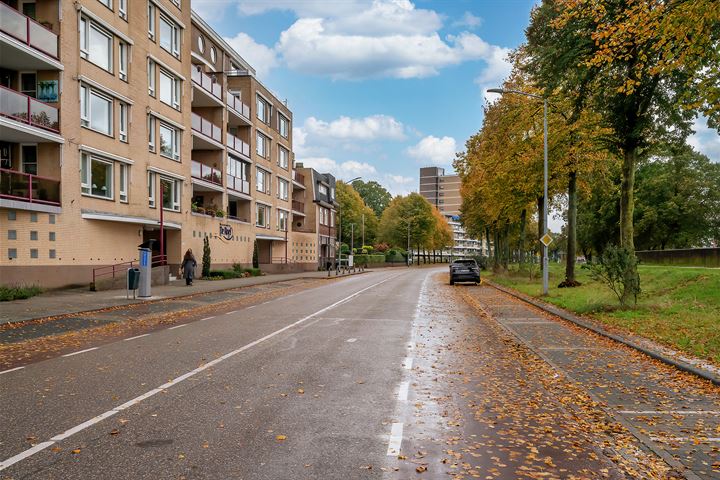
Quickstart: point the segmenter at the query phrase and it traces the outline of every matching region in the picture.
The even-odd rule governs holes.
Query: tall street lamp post
[[[525,92],[514,90],[498,88],[490,88],[487,92],[502,94],[506,93],[522,95],[538,99],[542,99],[543,103],[544,115],[543,121],[544,129],[544,161],[543,206],[543,221],[544,227],[543,238],[548,232],[548,138],[547,115],[547,98],[542,96]],[[543,295],[548,295],[548,284],[549,280],[548,263],[548,247],[543,241]]]

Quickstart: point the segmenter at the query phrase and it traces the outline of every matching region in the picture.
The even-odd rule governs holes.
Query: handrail
[[[16,9],[0,1],[0,31],[7,34],[45,54],[49,55],[53,58],[58,59],[58,35],[54,32],[38,22],[22,13]],[[33,41],[33,32],[41,36],[45,34],[45,39],[49,40],[47,45],[48,49],[41,47],[38,43]]]
[[[0,168],[0,197],[23,201],[60,206],[60,188],[61,182],[57,179],[6,169]],[[20,181],[13,181],[13,177],[19,177]],[[49,198],[39,198],[45,196]]]
[[[248,157],[250,156],[250,148],[249,144],[228,132],[227,135],[226,146]]]
[[[222,171],[204,164],[195,160],[191,160],[191,175],[192,177],[207,181],[222,186]]]
[[[241,178],[233,176],[228,174],[227,177],[227,188],[245,194],[250,195],[250,185],[248,181]]]
[[[208,75],[201,71],[196,67],[194,67],[191,72],[191,78],[193,82],[212,95],[220,100],[222,96],[222,91],[219,83],[215,81]]]
[[[97,279],[99,277],[110,275],[110,278],[115,278],[116,273],[125,272],[129,268],[133,268],[138,262],[137,258],[133,260],[110,265],[106,265],[94,268],[92,272],[92,287],[94,287]],[[167,255],[156,255],[151,258],[151,267],[160,266],[167,264]],[[120,268],[124,266],[126,268]],[[107,270],[109,271],[102,271]]]
[[[59,133],[59,109],[53,106],[10,88],[0,85],[0,115],[34,126]]]
[[[244,103],[238,98],[233,94],[226,90],[226,103],[229,108],[236,112],[249,121],[250,119],[250,107]]]
[[[220,142],[222,135],[220,127],[219,127],[210,121],[197,114],[193,112],[191,114],[191,128],[196,131],[216,141]]]

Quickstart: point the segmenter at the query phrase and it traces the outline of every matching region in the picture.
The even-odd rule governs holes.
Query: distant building
[[[485,254],[486,250],[483,246],[483,241],[475,239],[467,235],[460,221],[460,209],[463,200],[460,193],[461,181],[459,175],[445,175],[444,168],[434,167],[424,167],[420,169],[419,192],[425,198],[445,216],[453,231],[455,246],[447,249],[446,253],[452,256],[472,256]]]

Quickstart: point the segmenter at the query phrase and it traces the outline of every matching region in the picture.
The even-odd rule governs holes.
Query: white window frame
[[[280,145],[278,145],[278,165],[282,168],[286,170],[289,168],[289,150],[285,148]],[[284,157],[284,161],[283,163],[283,159]],[[285,155],[282,154],[284,153]]]
[[[270,223],[269,218],[271,214],[271,208],[264,204],[256,203],[256,207],[255,224],[257,227],[264,228],[269,228]],[[263,210],[263,223],[259,223],[260,217],[260,213],[259,215],[260,210]]]
[[[125,41],[120,41],[118,45],[118,75],[120,79],[127,82],[128,80],[128,70],[130,47]]]
[[[147,124],[148,130],[148,145],[149,151],[156,153],[156,144],[157,146],[156,139],[157,135],[156,130],[156,118],[152,115],[148,114],[148,120]]]
[[[148,2],[148,36],[151,40],[155,41],[155,36],[156,31],[155,20],[156,16],[155,12],[156,8],[152,2]]]
[[[113,1],[111,0],[98,0],[99,2],[111,10],[113,9]]]
[[[148,202],[150,208],[156,208],[156,192],[157,188],[156,183],[156,173],[148,170],[147,174]]]
[[[128,143],[128,133],[129,117],[130,107],[127,103],[119,102],[119,117],[118,134],[119,140],[125,143]]]
[[[80,56],[90,62],[102,69],[108,71],[109,73],[113,73],[113,63],[114,35],[96,22],[84,16],[81,16],[79,28],[80,42]],[[96,61],[90,54],[90,35],[91,29],[108,38],[108,49],[107,68]]]
[[[280,209],[276,209],[277,227],[276,225],[278,231],[287,231],[289,216],[288,212],[284,210]]]
[[[279,177],[278,178],[278,186],[277,197],[283,200],[287,201],[289,197],[289,182]]]
[[[163,181],[171,184],[171,200],[170,202],[171,206],[167,209],[163,204],[162,206],[163,210],[167,211],[180,212],[181,208],[181,189],[182,181],[178,179],[160,175],[160,188],[162,188],[162,183]],[[165,201],[165,198],[163,194],[163,201]]]
[[[335,227],[335,212],[334,210],[330,210],[330,227]]]
[[[181,142],[180,137],[180,132],[178,129],[171,125],[161,121],[159,127],[159,131],[158,138],[160,141],[160,145],[159,152],[161,156],[180,162],[180,148]],[[171,132],[171,151],[169,155],[163,152],[162,145],[162,130],[163,128]]]
[[[114,200],[114,162],[88,153],[81,153],[81,195],[106,200]],[[109,196],[96,195],[92,193],[92,165],[93,161],[110,165],[110,178],[108,183],[109,187]]]
[[[118,16],[126,21],[128,20],[127,3],[128,0],[118,0]]]
[[[171,80],[171,91],[170,93],[171,103],[166,102],[163,98],[162,86],[162,82],[158,82],[159,97],[160,101],[168,105],[177,110],[180,110],[181,80],[174,75],[170,72],[160,67],[160,76],[164,76],[163,75]]]
[[[278,115],[278,131],[282,137],[287,139],[289,136],[290,120],[284,115],[280,113]],[[282,127],[283,123],[283,119],[285,122],[285,133],[283,133],[283,129]]]
[[[259,167],[256,167],[256,190],[265,193],[269,195],[271,194],[271,173]],[[262,177],[262,182],[258,180]]]
[[[178,25],[171,19],[167,16],[160,13],[159,18],[160,26],[159,44],[161,48],[178,58],[180,57],[180,33],[181,27]],[[163,44],[162,31],[162,21],[170,27],[170,49],[166,48]]]
[[[271,125],[272,113],[272,104],[259,94],[256,94],[256,115],[259,120],[263,123],[267,125]],[[260,116],[260,111],[264,111],[264,115]],[[262,103],[263,107],[262,109],[258,107]]]
[[[148,94],[153,97],[156,97],[157,93],[156,86],[156,63],[152,59],[148,58],[147,65],[148,87]]]
[[[129,170],[129,165],[120,162],[119,167],[119,201],[123,203],[128,203],[128,192]]]
[[[256,154],[263,158],[268,158],[270,147],[269,142],[270,144],[270,139],[265,135],[259,131],[256,131]],[[262,154],[261,151],[261,145],[262,147]]]
[[[113,126],[114,104],[114,99],[96,90],[85,84],[81,84],[80,88],[81,106],[81,126],[105,135],[113,137]],[[109,124],[108,126],[109,133],[98,129],[92,128],[92,113],[90,105],[90,97],[94,95],[104,100],[109,101],[110,105],[108,120]]]
[[[318,192],[324,195],[328,195],[328,190],[326,186],[322,184],[319,184],[318,190],[320,191]]]

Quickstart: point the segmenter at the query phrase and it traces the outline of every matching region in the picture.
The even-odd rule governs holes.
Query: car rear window
[[[476,262],[473,260],[457,260],[453,262],[453,264],[458,265],[476,266]]]

